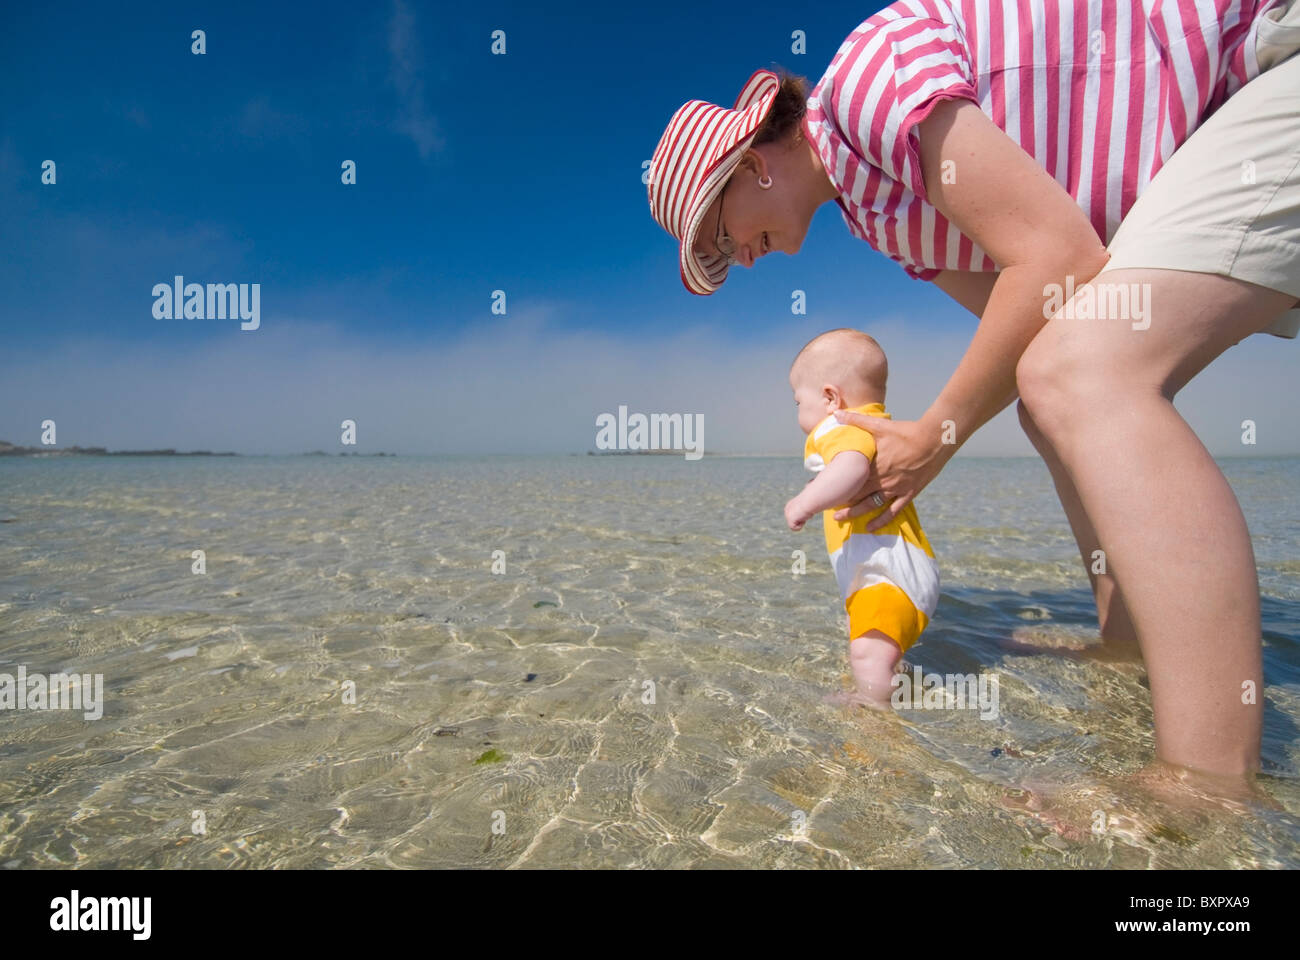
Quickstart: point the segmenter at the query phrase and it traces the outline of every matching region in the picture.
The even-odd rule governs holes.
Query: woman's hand
[[[842,409],[833,414],[839,422],[859,427],[872,433],[878,448],[871,480],[861,498],[835,513],[834,518],[840,522],[880,509],[872,499],[877,493],[888,502],[888,507],[868,524],[868,530],[873,531],[890,522],[937,476],[955,450],[955,446],[942,444],[940,432],[916,421],[900,421],[873,417]]]

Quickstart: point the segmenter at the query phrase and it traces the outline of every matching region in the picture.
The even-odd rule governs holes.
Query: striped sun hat
[[[781,83],[776,73],[759,69],[746,82],[731,111],[701,100],[688,101],[673,115],[654,153],[649,167],[648,196],[652,215],[663,228],[680,241],[679,259],[682,282],[691,293],[709,295],[723,284],[729,268],[727,259],[713,252],[700,257],[694,250],[697,232],[707,209],[720,193],[769,112]]]

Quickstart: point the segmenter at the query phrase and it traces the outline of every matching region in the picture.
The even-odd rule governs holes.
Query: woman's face
[[[798,252],[808,231],[815,208],[802,194],[802,185],[795,151],[771,143],[748,150],[730,178],[724,190],[706,213],[697,236],[695,249],[702,254],[718,255],[715,239],[719,236],[719,211],[723,230],[733,241],[736,261],[748,269],[760,257],[776,249],[792,255]],[[757,183],[764,176],[771,177],[773,186],[763,190]]]

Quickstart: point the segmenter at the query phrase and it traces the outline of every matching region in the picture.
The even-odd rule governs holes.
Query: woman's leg
[[[1258,584],[1248,531],[1236,499],[1216,463],[1172,405],[1173,394],[1212,360],[1247,335],[1262,330],[1296,302],[1294,296],[1215,274],[1152,269],[1108,270],[1078,292],[1075,302],[1126,285],[1144,298],[1149,326],[1136,330],[1128,315],[1110,319],[1074,319],[1064,310],[1048,322],[1023,355],[1016,374],[1020,395],[1035,425],[1057,456],[1091,524],[1135,626],[1150,678],[1158,757],[1169,763],[1215,774],[1241,776],[1258,768],[1262,690]]]
[[[1100,631],[1105,644],[1104,655],[1109,658],[1131,660],[1140,656],[1137,634],[1115,579],[1104,564],[1097,561],[1100,543],[1067,471],[1048,441],[1033,421],[1024,402],[1020,401],[1016,406],[1023,429],[1046,463],[1070,525],[1091,583],[1097,607]]]

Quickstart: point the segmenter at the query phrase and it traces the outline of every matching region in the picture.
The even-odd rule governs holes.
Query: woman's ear
[[[760,179],[766,175],[766,160],[759,151],[754,150],[750,148],[746,152],[742,159],[738,165],[738,169],[743,167],[752,171],[756,179]]]

